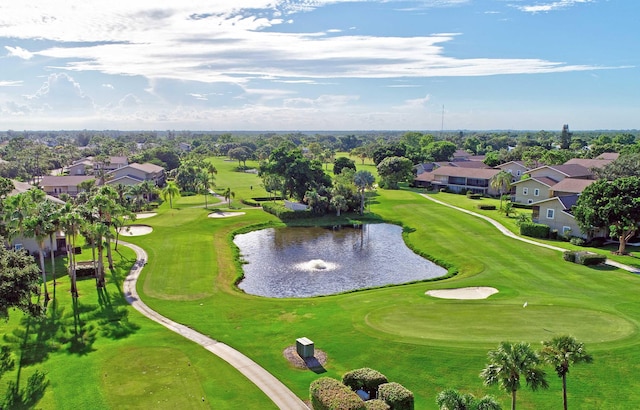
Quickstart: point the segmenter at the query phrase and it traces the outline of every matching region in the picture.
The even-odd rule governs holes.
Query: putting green
[[[529,304],[526,308],[521,305],[464,303],[466,304],[449,304],[427,305],[422,309],[418,309],[414,306],[402,306],[382,308],[371,312],[365,318],[366,324],[378,331],[402,337],[406,339],[415,339],[415,343],[422,344],[425,340],[436,341],[485,343],[496,343],[507,340],[538,342],[560,334],[569,334],[586,343],[598,343],[622,339],[636,332],[635,325],[618,316],[608,313],[581,308]]]

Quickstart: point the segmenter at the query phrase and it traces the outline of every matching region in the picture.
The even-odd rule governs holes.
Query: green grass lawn
[[[233,286],[241,268],[231,242],[232,232],[250,226],[279,225],[278,220],[258,209],[242,209],[245,215],[231,218],[208,218],[203,196],[183,197],[174,202],[174,210],[166,203],[159,208],[157,216],[143,220],[155,230],[147,236],[126,238],[146,249],[150,257],[137,286],[144,302],[160,313],[234,347],[255,360],[305,399],[310,382],[321,376],[340,378],[346,371],[361,367],[373,367],[414,392],[417,409],[435,409],[435,395],[449,386],[479,396],[492,393],[506,408],[511,397],[495,388],[485,388],[478,376],[485,363],[487,351],[503,340],[531,342],[535,347],[555,335],[569,333],[585,343],[595,363],[573,367],[568,377],[569,404],[576,409],[626,409],[640,407],[640,380],[634,376],[640,360],[640,304],[636,303],[640,277],[609,267],[590,268],[564,262],[560,253],[505,237],[487,222],[430,201],[409,190],[392,191],[378,190],[369,207],[373,216],[405,225],[405,242],[420,253],[451,264],[459,273],[450,279],[309,299],[271,299],[242,294]],[[133,255],[124,250],[120,273],[108,279],[112,300],[119,300],[120,319],[104,321],[104,314],[92,281],[83,281],[81,303],[88,305],[87,325],[94,325],[95,339],[87,351],[73,352],[63,345],[29,368],[44,367],[51,384],[38,406],[44,408],[88,407],[107,408],[158,406],[268,409],[274,406],[243,377],[210,354],[149,321],[122,303],[118,285]],[[304,335],[329,356],[324,375],[292,368],[283,357],[282,351]],[[238,191],[232,206],[240,209],[239,197],[266,196],[256,175],[232,172],[237,164],[216,158],[212,160],[218,169],[217,186]],[[517,395],[519,409],[545,409],[561,407],[561,385],[552,368],[547,368],[551,389],[534,393],[523,390]],[[467,301],[438,299],[425,295],[426,290],[491,285],[500,291],[486,300]],[[439,199],[465,207],[465,196],[437,194]],[[3,328],[7,333],[21,326],[16,314]],[[486,213],[509,226],[509,220],[492,210]],[[59,289],[61,304],[70,297]],[[223,208],[227,205],[210,202],[210,208]],[[75,378],[82,387],[68,383]],[[103,325],[112,330],[103,335]],[[1,380],[11,380],[11,373]]]

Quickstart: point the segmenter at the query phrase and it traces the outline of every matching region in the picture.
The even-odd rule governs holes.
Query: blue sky
[[[95,129],[148,130],[420,130],[497,129],[560,130],[565,123],[573,130],[608,129],[640,129],[640,24],[640,3],[636,0],[422,0],[418,1],[268,0],[155,0],[115,1],[93,0],[20,0],[0,3],[0,129],[26,130]]]

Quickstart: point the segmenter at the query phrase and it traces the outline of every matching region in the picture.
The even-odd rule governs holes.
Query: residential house
[[[46,175],[42,177],[40,184],[45,193],[54,197],[58,197],[63,193],[67,194],[74,198],[76,196],[81,192],[80,185],[83,181],[94,179],[94,177],[90,175],[80,175],[54,176]]]
[[[549,197],[557,197],[573,195],[577,195],[581,194],[584,189],[596,181],[591,179],[566,178],[554,185],[549,188]]]
[[[70,175],[90,175],[95,173],[94,171],[104,168],[105,172],[110,172],[125,166],[128,165],[128,159],[124,156],[112,156],[104,163],[96,162],[95,157],[89,157],[76,161],[71,165],[65,168],[69,176]]]
[[[453,192],[470,192],[490,195],[498,195],[498,192],[494,190],[490,187],[490,180],[501,171],[494,169],[485,169],[469,168],[449,166],[444,166],[435,169],[430,172],[425,172],[417,176],[414,180],[415,186],[431,187],[435,189],[440,189],[444,188]]]
[[[68,175],[72,176],[83,175],[88,175],[92,174],[93,166],[93,161],[87,158],[74,162],[71,166],[66,167],[66,171]]]
[[[529,204],[551,197],[550,188],[566,178],[593,180],[593,175],[591,171],[583,166],[578,164],[562,164],[564,165],[544,166],[539,167],[529,170],[525,174],[530,176],[515,182],[512,185],[515,191],[512,197],[512,202],[524,204]]]
[[[147,163],[142,164],[136,163],[130,164],[107,173],[106,184],[111,185],[123,184],[124,185],[135,185],[147,181],[152,181],[157,186],[164,186],[166,176],[164,168],[155,164]]]
[[[586,238],[586,234],[582,233],[580,228],[572,213],[571,209],[577,201],[579,195],[558,196],[539,201],[533,205],[532,222],[543,224],[549,226],[551,230],[555,230],[560,234],[565,235],[578,236]]]
[[[520,180],[525,173],[531,169],[525,165],[523,161],[511,161],[498,165],[496,168],[509,173],[512,175],[512,182],[516,182],[516,181]]]

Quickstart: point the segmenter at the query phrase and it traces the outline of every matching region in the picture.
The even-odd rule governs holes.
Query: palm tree
[[[172,199],[175,197],[179,196],[180,192],[180,190],[174,181],[168,181],[166,185],[162,190],[163,200],[164,198],[165,202],[168,196],[170,203],[170,208],[172,208]]]
[[[232,196],[234,199],[235,197],[235,192],[231,191],[230,187],[229,189],[228,187],[224,192],[223,197],[224,195],[225,200],[229,201],[228,202],[228,207],[231,208],[231,204],[230,206]]]
[[[201,170],[197,175],[199,190],[204,194],[205,198],[205,209],[209,208],[208,207],[208,196],[211,186],[211,182],[210,175],[205,170]]]
[[[502,210],[502,198],[505,191],[509,191],[511,188],[512,176],[513,175],[506,171],[502,170],[490,179],[490,187],[493,189],[498,191],[500,196],[500,210]]]
[[[495,400],[492,396],[485,396],[480,399],[476,399],[471,393],[463,394],[454,389],[446,389],[439,393],[436,398],[436,402],[440,409],[441,410],[501,410],[501,406]]]
[[[48,291],[44,258],[45,240],[48,236],[49,227],[49,223],[46,215],[40,212],[40,207],[33,209],[33,213],[24,220],[24,231],[26,235],[35,238],[39,249],[39,259],[42,276],[44,292],[44,303],[47,304],[50,299]]]
[[[479,375],[484,381],[484,385],[497,385],[507,392],[511,393],[512,399],[511,409],[516,410],[516,394],[520,387],[520,378],[524,377],[527,385],[534,391],[540,388],[548,388],[548,383],[545,378],[546,375],[544,371],[537,366],[540,364],[540,359],[536,353],[528,343],[522,342],[513,344],[508,342],[501,342],[497,349],[488,352],[488,356],[489,362]]]
[[[363,215],[364,211],[365,190],[372,187],[375,180],[374,176],[368,171],[357,171],[354,175],[354,183],[358,189],[361,198],[360,215]]]
[[[55,260],[55,253],[53,249],[54,245],[54,235],[61,229],[61,206],[50,201],[44,201],[42,204],[41,212],[48,219],[47,232],[49,237],[50,249],[50,259],[53,283],[53,293],[55,299],[56,283]]]
[[[70,204],[65,204],[65,206],[61,212],[61,225],[68,241],[67,248],[68,271],[69,273],[71,284],[71,292],[72,298],[77,298],[78,296],[76,281],[75,242],[76,237],[84,220],[77,210],[73,208]]]
[[[543,346],[540,353],[542,359],[546,362],[554,366],[558,377],[562,378],[563,398],[564,410],[567,410],[567,401],[566,378],[571,364],[584,363],[591,363],[593,360],[592,356],[588,354],[584,348],[583,343],[579,342],[572,336],[556,336],[552,340],[542,342]]]

